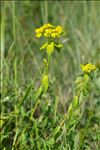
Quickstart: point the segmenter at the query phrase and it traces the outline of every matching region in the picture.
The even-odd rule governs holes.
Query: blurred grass
[[[67,106],[69,102],[72,98],[73,92],[74,87],[73,82],[77,75],[80,74],[80,64],[83,63],[91,62],[95,64],[100,66],[100,1],[72,1],[74,2],[68,1],[2,1],[1,4],[1,83],[2,105],[2,112],[7,113],[11,111],[16,103],[20,101],[25,93],[24,90],[28,89],[30,84],[34,84],[35,83],[37,87],[41,73],[42,64],[41,63],[44,56],[39,50],[39,48],[42,43],[42,40],[41,42],[35,38],[35,34],[34,30],[38,27],[48,22],[53,24],[58,26],[58,24],[63,26],[66,33],[62,40],[64,45],[64,47],[61,53],[55,53],[52,58],[52,64],[50,69],[51,75],[56,77],[56,87],[55,92],[58,95],[65,112]],[[32,101],[28,101],[30,102],[25,102],[28,106],[32,105]],[[98,94],[100,89],[99,87],[100,79],[98,77]],[[31,95],[28,99],[30,99]],[[16,120],[17,123],[17,117]],[[16,127],[17,130],[17,124]],[[16,135],[15,138],[16,141]]]
[[[25,1],[21,2],[13,1],[6,1],[2,3],[2,16],[4,32],[2,31],[2,46],[5,48],[2,48],[2,55],[4,55],[4,60],[6,63],[5,67],[7,67],[4,72],[8,75],[6,75],[7,78],[11,71],[10,80],[8,78],[8,82],[12,82],[14,78],[14,74],[11,72],[14,72],[13,63],[16,59],[17,69],[18,85],[23,84],[30,81],[35,79],[42,72],[40,71],[41,65],[41,60],[44,56],[38,50],[40,45],[35,37],[34,30],[38,27],[47,22],[49,22],[55,25],[59,24],[64,26],[66,34],[63,40],[64,44],[64,47],[61,54],[55,54],[52,60],[53,65],[52,70],[53,74],[59,75],[57,81],[62,91],[62,86],[66,87],[72,84],[75,76],[79,71],[79,67],[80,63],[85,63],[89,62],[98,63],[100,56],[100,14],[100,2],[92,1],[91,2],[85,1],[76,2],[64,1],[55,1],[53,6],[53,1],[39,1],[41,2],[33,1]],[[59,61],[59,67],[57,66]],[[66,90],[65,93],[69,93]],[[62,76],[62,78],[59,77]],[[11,84],[6,84],[9,85]]]

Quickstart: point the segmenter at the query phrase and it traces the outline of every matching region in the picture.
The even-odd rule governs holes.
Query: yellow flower
[[[59,37],[64,33],[63,28],[62,26],[54,26],[48,23],[49,24],[44,24],[42,27],[38,28],[35,30],[36,36],[38,38],[40,38],[42,36],[47,37],[51,37],[55,38]]]
[[[92,64],[88,64],[84,65],[81,64],[82,71],[85,73],[90,73],[95,70],[96,70],[96,66]]]
[[[55,31],[59,33],[60,35],[63,31],[63,27],[61,26],[57,26],[55,29]]]
[[[57,33],[52,33],[51,37],[55,38],[57,35]]]
[[[45,29],[49,28],[53,28],[54,26],[49,23],[48,24],[44,24],[42,27]]]
[[[44,33],[44,37],[50,37],[52,33],[52,29],[48,28],[49,29],[45,29]]]
[[[41,28],[38,28],[35,30],[36,34],[42,33],[43,32],[43,28],[39,27]]]
[[[34,31],[36,32],[36,37],[39,38],[42,36],[43,30],[42,28],[38,28]]]
[[[43,35],[40,33],[39,33],[35,35],[37,36],[35,37],[39,38]]]

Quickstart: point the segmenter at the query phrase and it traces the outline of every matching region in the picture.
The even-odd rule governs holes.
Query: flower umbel
[[[81,64],[82,71],[85,73],[90,73],[95,70],[96,70],[96,66],[90,63],[89,64],[83,65]]]
[[[58,25],[59,26],[54,26],[48,23],[49,24],[44,24],[42,27],[38,28],[35,30],[36,36],[38,38],[42,37],[40,36],[49,37],[56,38],[61,36],[62,34],[63,36],[64,31],[62,26]]]
[[[37,28],[35,31],[37,39],[38,38],[42,37],[43,36],[46,40],[46,42],[42,44],[41,48],[40,46],[40,50],[41,50],[45,49],[49,57],[54,51],[55,48],[59,53],[60,51],[63,46],[60,42],[60,37],[64,34],[64,30],[62,26],[59,25],[55,26],[49,23],[47,24],[42,25],[44,26]]]

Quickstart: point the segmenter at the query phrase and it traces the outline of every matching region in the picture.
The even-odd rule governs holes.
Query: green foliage
[[[67,1],[19,1],[21,2],[13,1],[2,1],[1,4],[1,99],[0,134],[1,138],[0,149],[5,150],[79,150],[100,150],[100,52],[99,54],[100,48],[100,1],[77,1],[73,2]],[[57,38],[55,41],[51,41],[46,40],[47,45],[41,45],[44,43],[44,39],[36,40],[34,32],[36,28],[48,22],[50,22],[55,25],[61,25],[64,27],[65,33],[60,42]],[[91,61],[98,68],[94,73],[78,75],[82,73],[81,72],[79,67],[81,63],[84,64]],[[39,51],[39,49],[46,49],[47,53]],[[61,53],[56,53],[60,51],[62,49]],[[41,63],[43,58],[43,64]]]

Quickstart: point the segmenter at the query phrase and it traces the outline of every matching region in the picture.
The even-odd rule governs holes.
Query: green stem
[[[48,58],[47,62],[48,60],[48,66],[47,71],[49,72],[50,60],[51,59],[50,55],[46,56],[48,57],[47,60]]]
[[[33,117],[34,113],[36,110],[40,102],[40,99],[38,99],[36,103],[34,109],[33,107],[31,111],[31,115],[30,119],[33,120]]]

